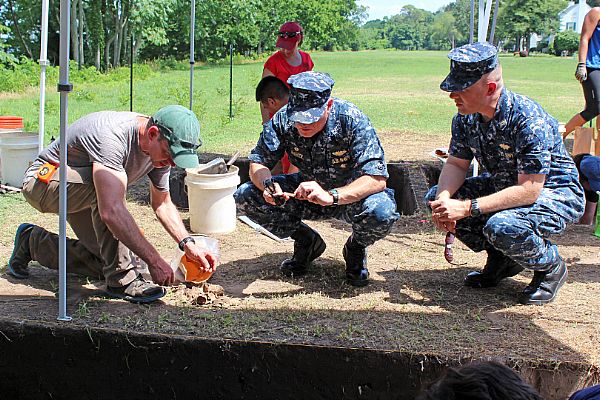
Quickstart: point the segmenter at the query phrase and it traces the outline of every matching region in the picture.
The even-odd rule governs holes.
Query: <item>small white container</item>
[[[24,133],[18,131],[14,131],[3,130],[0,134],[0,156],[2,160],[0,167],[0,175],[2,178],[2,182],[15,187],[21,187],[24,174],[27,169],[38,156],[38,134]]]

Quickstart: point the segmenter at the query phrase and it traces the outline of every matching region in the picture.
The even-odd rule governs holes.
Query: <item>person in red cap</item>
[[[309,54],[298,49],[304,38],[303,29],[299,23],[295,22],[287,22],[282,25],[277,33],[278,37],[276,44],[278,51],[268,58],[264,66],[262,77],[270,76],[274,76],[278,78],[288,86],[287,81],[290,76],[303,72],[310,71],[314,68],[314,64]],[[281,161],[282,173],[290,173],[297,172],[297,168],[290,164],[286,152]],[[261,105],[261,112],[263,125],[273,116]]]

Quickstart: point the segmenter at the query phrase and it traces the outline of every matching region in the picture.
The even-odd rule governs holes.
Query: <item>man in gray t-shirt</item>
[[[194,113],[181,106],[168,106],[161,109],[152,117],[130,112],[105,111],[89,114],[74,122],[67,130],[67,220],[80,240],[68,239],[67,246],[68,271],[89,276],[105,277],[108,295],[138,303],[154,301],[167,293],[161,285],[173,283],[173,272],[170,266],[144,237],[125,204],[126,188],[147,174],[150,180],[151,204],[160,222],[189,258],[198,261],[206,271],[213,271],[217,265],[215,256],[195,244],[182,222],[180,216],[169,195],[169,174],[171,166],[190,168],[199,166],[196,150],[200,145],[199,123]],[[55,141],[41,153],[26,173],[23,182],[23,195],[33,207],[42,212],[58,213],[59,193],[59,142]],[[29,277],[28,262],[34,260],[49,268],[58,269],[58,236],[38,226],[22,223],[16,232],[14,249],[7,269],[13,277],[23,279]],[[132,251],[146,263],[154,283],[145,280],[142,274],[147,268],[131,258]]]

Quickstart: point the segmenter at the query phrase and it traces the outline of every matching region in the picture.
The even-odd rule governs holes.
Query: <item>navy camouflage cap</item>
[[[476,42],[459,47],[452,50],[447,54],[450,61],[450,72],[440,85],[441,89],[448,92],[458,92],[466,89],[478,81],[484,75],[494,70],[498,65],[497,48],[491,44],[486,42]]]
[[[290,121],[305,124],[310,124],[319,120],[325,111],[327,101],[330,97],[333,86],[335,82],[328,74],[320,72],[309,71],[290,76],[287,82],[290,86],[290,94],[287,109],[287,116]]]
[[[590,186],[593,191],[600,192],[600,157],[596,156],[586,156],[581,159],[580,165],[580,172],[588,181]]]

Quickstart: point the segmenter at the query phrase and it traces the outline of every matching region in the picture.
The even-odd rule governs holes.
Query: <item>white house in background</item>
[[[559,17],[560,21],[559,31],[563,31],[572,30],[578,33],[581,33],[583,23],[585,16],[592,8],[583,0],[579,0],[578,4],[574,2],[569,2],[568,6],[564,10],[559,13]]]
[[[578,2],[570,1],[565,9],[558,14],[560,20],[559,31],[563,31],[572,30],[580,34],[585,16],[592,8],[587,4],[585,0],[578,0]],[[529,48],[536,48],[543,39],[546,43],[554,37],[544,38],[535,33],[530,36],[529,43]],[[547,43],[541,46],[546,48]]]

